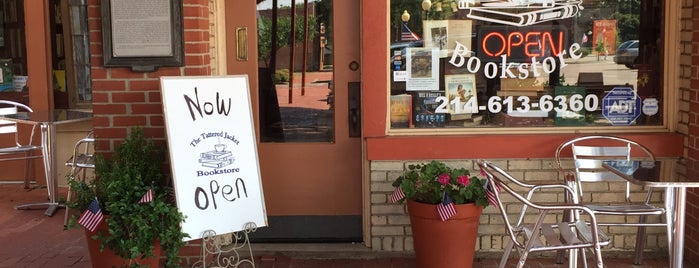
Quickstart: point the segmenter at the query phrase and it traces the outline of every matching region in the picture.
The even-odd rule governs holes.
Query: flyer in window
[[[469,51],[472,50],[471,42],[472,36],[472,20],[425,20],[423,23],[423,29],[425,29],[424,39],[425,47],[430,48],[435,48],[439,49],[439,57],[441,58],[450,57],[457,45],[457,43],[469,49]],[[463,56],[469,57],[471,52],[469,52]]]
[[[475,78],[475,74],[459,74],[457,75],[444,75],[446,93],[448,100],[448,110],[450,114],[468,114],[472,113],[472,109],[465,109],[464,107],[478,107],[477,98],[477,94]]]
[[[406,53],[406,69],[408,73],[406,84],[406,91],[434,91],[439,90],[439,66],[438,49],[434,48],[407,48]]]

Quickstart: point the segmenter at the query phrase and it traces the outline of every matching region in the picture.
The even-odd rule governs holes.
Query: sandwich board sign
[[[262,188],[249,90],[248,78],[245,74],[233,76],[211,76],[161,77],[161,90],[170,160],[177,206],[186,217],[181,230],[189,235],[191,240],[201,238],[204,232],[212,230],[217,234],[224,234],[244,230],[246,223],[253,222],[259,227],[268,226]]]

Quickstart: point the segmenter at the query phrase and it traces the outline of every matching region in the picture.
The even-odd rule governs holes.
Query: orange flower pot
[[[104,233],[108,233],[106,222],[102,222],[95,232],[91,232],[84,228],[92,265],[93,268],[114,267],[129,267],[135,263],[143,266],[152,267],[159,267],[159,261],[161,253],[161,246],[158,240],[155,243],[153,253],[155,257],[142,259],[141,258],[131,259],[124,259],[116,254],[106,246],[103,252],[100,250],[102,241],[91,238],[100,231]]]
[[[470,204],[456,205],[457,215],[445,221],[441,220],[437,212],[435,204],[426,204],[408,200],[408,208],[411,224],[417,268],[472,268],[475,251],[475,247],[478,234],[478,226],[483,207]]]

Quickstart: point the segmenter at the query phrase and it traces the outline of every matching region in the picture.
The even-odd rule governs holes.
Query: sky
[[[260,10],[264,10],[271,9],[273,0],[266,0],[257,5],[257,9]],[[278,6],[291,6],[291,0],[278,0]],[[305,0],[295,0],[296,5],[297,4],[303,4]],[[314,0],[309,0],[309,3],[316,1]]]

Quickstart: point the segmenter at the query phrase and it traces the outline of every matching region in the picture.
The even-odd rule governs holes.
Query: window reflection
[[[334,138],[334,118],[332,70],[331,0],[299,1],[293,5],[291,0],[266,0],[258,3],[258,39],[260,115],[260,133],[262,142],[332,142]]]

